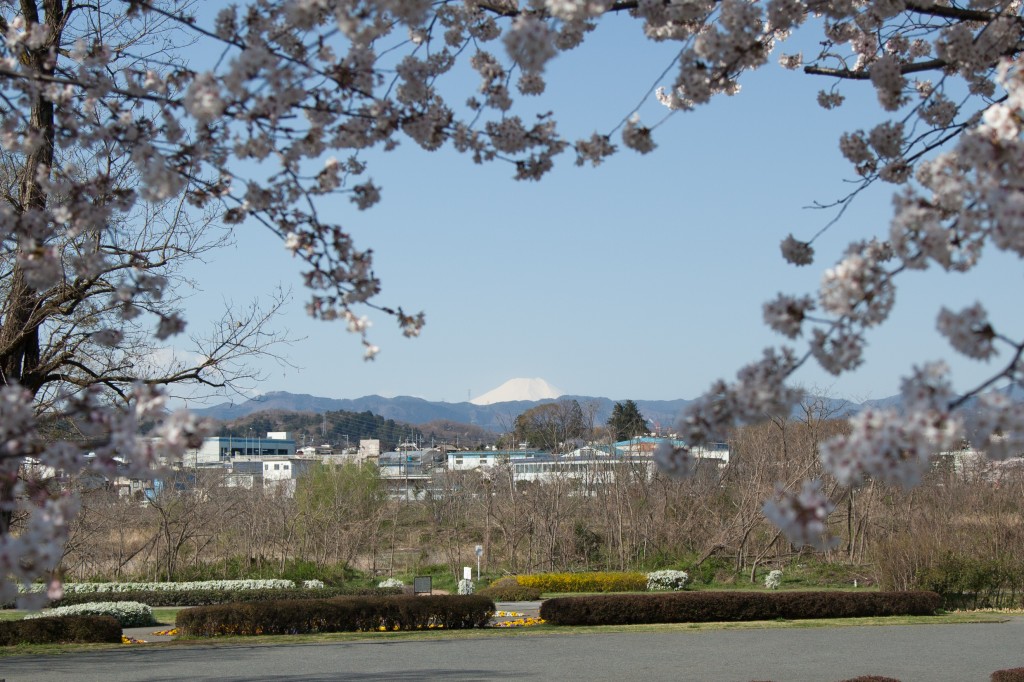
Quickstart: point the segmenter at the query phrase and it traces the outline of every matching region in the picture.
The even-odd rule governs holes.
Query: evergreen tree
[[[606,423],[611,430],[616,441],[627,440],[647,433],[646,422],[633,399],[622,402],[615,403],[611,416]]]

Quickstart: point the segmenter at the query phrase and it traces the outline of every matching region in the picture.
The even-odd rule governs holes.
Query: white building
[[[288,497],[294,496],[297,478],[306,472],[312,460],[283,457],[266,457],[262,461],[263,488],[275,488]]]
[[[379,439],[361,439],[359,443],[357,459],[360,462],[371,460],[379,460],[381,453],[381,444]]]
[[[550,457],[549,455],[537,451],[521,450],[484,450],[482,451],[451,451],[446,454],[446,461],[448,470],[469,470],[512,462],[529,461],[539,457]]]
[[[258,457],[289,457],[295,455],[296,447],[294,439],[274,437],[290,435],[283,432],[269,432],[266,437],[254,437],[218,436],[205,438],[203,444],[197,449],[185,451],[183,464],[187,467],[196,467],[216,465],[224,463],[235,457],[253,456]]]

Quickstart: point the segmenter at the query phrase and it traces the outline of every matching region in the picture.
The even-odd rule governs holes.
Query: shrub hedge
[[[1024,667],[1020,667],[1018,668],[999,670],[992,673],[990,678],[990,682],[1024,682]]]
[[[495,610],[493,600],[476,595],[448,595],[422,596],[403,595],[399,596],[350,596],[327,599],[281,600],[204,606],[180,611],[175,621],[181,635],[207,637],[223,635],[295,634],[322,632],[414,630],[433,628],[456,629],[482,627],[488,623]]]
[[[796,592],[707,592],[677,592],[660,594],[602,595],[548,599],[541,604],[540,615],[546,622],[558,625],[598,625],[688,622],[704,622],[917,615],[932,615],[941,607],[941,598],[933,592],[824,592],[818,591]]]
[[[121,643],[122,626],[111,616],[65,616],[40,618],[16,621],[0,621],[0,646],[11,646],[21,644],[88,643]]]
[[[520,585],[515,577],[509,576],[496,581],[487,587],[477,591],[477,594],[488,597],[495,601],[535,601],[540,599],[541,591],[537,588]]]
[[[144,603],[154,607],[173,606],[198,606],[218,604],[280,600],[324,599],[347,595],[370,596],[381,596],[401,594],[401,588],[356,588],[325,587],[314,589],[280,589],[204,590],[169,590],[126,592],[105,592],[101,595],[105,601],[135,601]],[[62,598],[51,603],[53,607],[84,603],[95,601],[98,596],[94,593],[66,593]]]
[[[584,573],[552,573],[521,575],[515,577],[521,586],[535,588],[543,592],[612,592],[645,591],[647,587],[647,574],[635,572],[588,572]]]
[[[943,596],[946,609],[951,610],[957,608],[1015,608],[1024,603],[1024,561],[1020,557],[1006,556],[991,558],[950,554],[938,560],[926,570],[919,571],[916,577],[916,586],[922,589],[934,591]]]

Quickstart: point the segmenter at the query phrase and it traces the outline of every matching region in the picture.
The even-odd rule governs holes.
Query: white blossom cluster
[[[683,590],[689,580],[688,572],[669,569],[664,569],[647,573],[647,584],[646,589],[649,591],[676,591]]]
[[[764,584],[767,589],[773,590],[778,589],[781,585],[783,571],[776,569],[769,572],[764,581]]]
[[[46,609],[25,615],[25,619],[52,617],[90,615],[88,616],[110,616],[116,619],[124,628],[149,626],[155,623],[151,606],[138,602],[125,601],[127,602],[91,602]]]
[[[84,583],[64,583],[63,591],[70,594],[93,593],[117,593],[143,591],[214,591],[239,590],[294,589],[296,585],[295,581],[280,579],[240,579],[230,580],[147,582],[106,582]],[[322,581],[303,581],[303,587],[312,589],[324,587]],[[30,591],[40,591],[42,586],[37,584],[30,586]]]

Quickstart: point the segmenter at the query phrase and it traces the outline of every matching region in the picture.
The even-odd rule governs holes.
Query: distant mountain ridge
[[[428,401],[410,396],[385,397],[374,395],[353,399],[336,399],[277,391],[238,404],[226,403],[192,411],[198,415],[228,422],[261,411],[286,411],[322,413],[330,411],[369,412],[385,418],[416,425],[442,420],[471,424],[499,433],[511,431],[516,417],[528,409],[556,399],[510,401],[477,406],[470,402],[453,403]],[[663,429],[671,429],[682,409],[693,400],[678,399],[674,400],[634,400],[643,415]],[[577,400],[586,414],[593,412],[595,424],[604,424],[611,415],[615,400],[601,397],[562,395],[557,400]],[[854,413],[859,407],[836,399],[830,406],[838,417]]]
[[[543,403],[565,400],[577,400],[587,415],[592,413],[594,425],[604,424],[610,416],[616,400],[600,397],[567,395],[539,400],[516,400],[486,404],[435,402],[409,396],[385,397],[374,395],[353,399],[337,399],[275,391],[238,404],[228,403],[192,410],[198,415],[224,421],[235,420],[257,412],[270,411],[309,412],[319,414],[330,411],[369,412],[385,418],[414,425],[422,425],[441,420],[474,425],[496,433],[511,432],[516,416]],[[671,430],[681,412],[692,400],[678,399],[674,400],[634,400],[642,414],[661,430]],[[822,398],[821,409],[832,418],[848,417],[867,407],[903,409],[903,398],[896,396],[856,403],[840,399]],[[1024,401],[1024,387],[1015,386],[999,390],[1015,401]],[[969,410],[977,401],[972,399],[964,406]],[[799,408],[793,414],[800,415]]]

